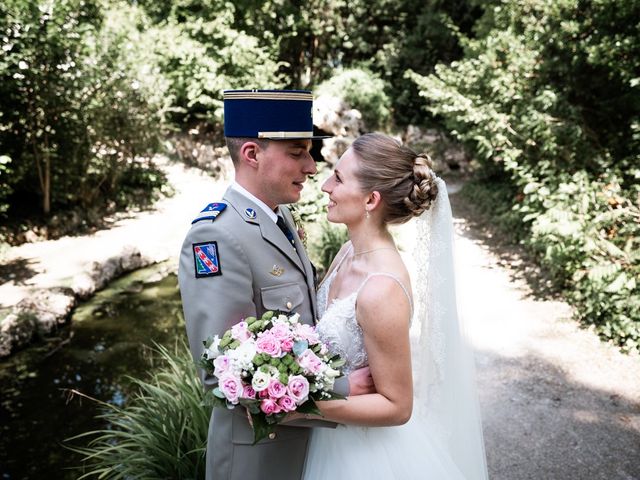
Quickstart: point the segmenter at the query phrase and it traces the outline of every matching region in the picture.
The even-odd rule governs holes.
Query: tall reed
[[[203,389],[196,372],[196,368],[186,345],[181,344],[172,352],[163,346],[155,345],[153,352],[158,364],[151,367],[154,371],[149,380],[130,378],[137,392],[123,407],[105,404],[105,411],[98,417],[108,425],[106,429],[87,432],[66,440],[75,443],[89,439],[87,446],[73,446],[67,447],[83,456],[80,479],[90,478],[111,479],[180,479],[189,480],[204,479],[206,442],[211,408],[202,405]]]

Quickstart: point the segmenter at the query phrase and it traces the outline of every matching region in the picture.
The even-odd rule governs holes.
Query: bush
[[[140,2],[153,19],[144,35],[149,38],[148,47],[155,58],[155,63],[170,83],[172,121],[176,127],[206,121],[221,133],[223,106],[222,90],[238,88],[282,88],[286,81],[279,72],[281,64],[273,59],[268,48],[261,46],[258,38],[235,28],[234,23],[234,7],[231,3],[215,0],[203,2],[189,0],[161,3],[144,0]]]
[[[149,64],[140,60],[146,55],[138,30],[140,19],[139,9],[116,4],[112,10],[102,8],[101,3],[82,0],[65,0],[53,3],[11,0],[0,6],[0,25],[3,56],[0,62],[0,109],[2,113],[0,135],[0,151],[12,158],[12,175],[0,189],[11,189],[16,198],[32,200],[39,197],[45,216],[55,209],[94,206],[122,188],[125,175],[141,166],[144,171],[154,170],[148,161],[137,161],[158,151],[166,107],[166,83]]]
[[[535,254],[576,308],[576,317],[627,350],[637,349],[640,342],[640,288],[636,280],[640,272],[638,252],[640,245],[640,135],[640,101],[637,93],[640,34],[627,18],[639,18],[639,6],[627,2],[619,15],[612,1],[594,3],[569,0],[558,2],[547,0],[524,3],[508,0],[491,10],[481,24],[485,36],[468,42],[465,59],[437,67],[435,74],[426,77],[408,73],[418,86],[430,112],[440,117],[455,137],[464,142],[480,163],[481,189],[491,194],[478,196],[476,201],[500,212],[498,219],[515,234]],[[506,186],[495,192],[494,184]]]
[[[187,346],[183,344],[172,352],[161,346],[155,348],[160,365],[153,365],[153,374],[150,380],[130,379],[138,391],[123,407],[105,404],[106,410],[99,418],[109,425],[108,429],[84,433],[66,441],[73,442],[93,437],[87,447],[68,447],[84,456],[83,474],[80,478],[128,479],[133,478],[203,479],[205,471],[205,454],[211,408],[203,405],[204,391],[198,378],[195,365]]]
[[[391,119],[390,112],[390,101],[385,92],[385,82],[370,71],[359,69],[346,69],[317,86],[315,94],[320,95],[326,95],[340,98],[353,108],[358,109],[361,113],[367,130],[376,130],[388,127]]]

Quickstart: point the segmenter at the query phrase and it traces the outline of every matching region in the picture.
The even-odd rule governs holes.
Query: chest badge
[[[276,264],[274,264],[270,272],[270,274],[275,276],[277,277],[281,276],[284,272],[284,268],[283,268]]]
[[[258,216],[257,215],[256,211],[252,208],[246,208],[244,212],[245,216],[249,218],[250,219],[254,219]]]

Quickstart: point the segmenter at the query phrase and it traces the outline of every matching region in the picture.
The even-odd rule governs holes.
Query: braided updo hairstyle
[[[403,145],[391,137],[382,134],[370,133],[357,138],[351,146],[357,157],[359,166],[356,175],[364,192],[376,191],[380,193],[383,202],[385,223],[394,224],[402,224],[429,209],[436,198],[438,191],[435,174],[432,168],[432,162],[426,154],[418,154],[408,147]]]

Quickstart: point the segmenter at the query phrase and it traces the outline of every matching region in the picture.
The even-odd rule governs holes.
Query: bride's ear
[[[375,209],[381,204],[382,200],[380,193],[378,191],[374,191],[369,194],[368,200],[367,198],[366,208],[369,212]]]

